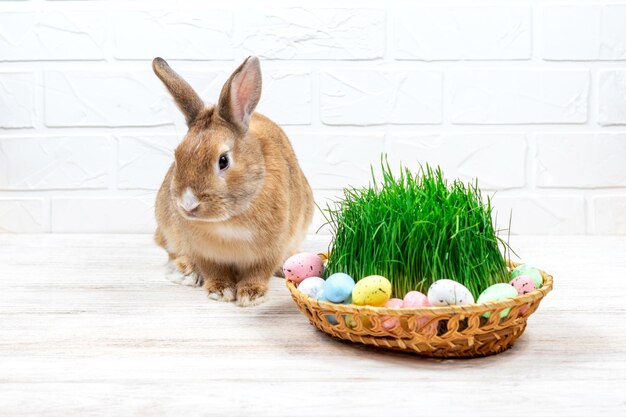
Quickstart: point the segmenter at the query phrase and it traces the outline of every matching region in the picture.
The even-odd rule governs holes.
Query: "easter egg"
[[[474,299],[470,291],[463,285],[455,281],[448,279],[441,279],[434,282],[429,288],[427,297],[431,306],[463,305],[472,304],[474,303]]]
[[[520,275],[510,281],[510,285],[514,287],[518,295],[522,295],[526,294],[535,290],[536,288],[534,281],[532,277],[527,275]]]
[[[292,256],[286,260],[283,266],[283,271],[285,275],[286,279],[299,283],[305,279],[311,277],[323,277],[324,267],[322,259],[317,254],[303,252]]]
[[[384,277],[376,275],[372,275],[359,280],[354,287],[352,293],[353,304],[360,305],[383,306],[391,297],[391,284],[389,280]]]
[[[383,328],[389,330],[397,327],[400,323],[399,317],[393,317],[387,316],[383,317],[382,324]],[[396,298],[391,298],[385,303],[384,307],[391,308],[403,308],[403,300]]]
[[[404,296],[403,303],[405,308],[412,307],[422,307],[431,306],[426,295],[420,292],[416,291],[410,291]]]
[[[336,273],[329,276],[324,283],[324,292],[327,299],[332,302],[339,303],[343,302],[350,296],[355,285],[354,279],[345,273]]]
[[[536,288],[540,288],[543,283],[543,278],[540,271],[538,269],[526,264],[521,264],[511,271],[511,278],[517,278],[518,276],[525,275],[529,276],[532,278]]]
[[[330,301],[326,298],[325,293],[323,289],[317,293],[317,295],[316,299],[320,301]],[[328,315],[325,315],[326,320],[331,324],[334,325],[338,324],[338,323],[334,315],[326,314]]]
[[[356,323],[354,319],[352,314],[347,314],[342,317],[344,317],[345,323],[349,328],[352,328],[356,327]],[[343,304],[347,305],[352,304],[352,296],[351,294],[344,300]]]
[[[503,283],[499,283],[491,286],[482,292],[478,298],[477,303],[481,303],[494,301],[498,301],[514,297],[518,295],[517,291],[514,287],[509,284]],[[502,318],[507,316],[510,311],[510,307],[501,311],[500,316]],[[488,318],[491,316],[491,312],[486,312],[481,316]]]
[[[403,305],[405,308],[420,307],[429,307],[430,303],[427,296],[421,292],[415,291],[409,291],[405,296],[403,300]],[[415,319],[415,323],[416,329],[423,329],[424,331],[435,332],[438,324],[438,320],[433,321],[429,323],[432,316],[423,316]],[[409,326],[411,326],[409,322]]]
[[[402,308],[403,306],[403,300],[401,299],[395,298],[391,298],[385,303],[384,307],[391,308]]]
[[[300,282],[297,288],[303,293],[312,298],[317,298],[317,294],[324,289],[324,285],[325,281],[319,277],[309,277]]]
[[[326,318],[329,323],[333,325],[337,325],[338,323],[338,322],[335,316],[328,314],[330,315],[325,315]]]
[[[356,321],[354,320],[353,315],[349,314],[351,315],[344,315],[345,322],[347,327],[352,328],[356,327],[357,325]]]
[[[536,289],[534,282],[531,276],[525,275],[519,275],[509,283],[517,290],[518,295],[523,295],[533,291]],[[528,304],[520,307],[519,309],[518,316],[525,314],[529,308]]]

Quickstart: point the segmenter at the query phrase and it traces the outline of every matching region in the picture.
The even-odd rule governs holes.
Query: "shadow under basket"
[[[536,311],[543,297],[552,290],[553,282],[552,276],[542,271],[543,280],[542,287],[530,293],[500,301],[460,306],[454,305],[441,307],[393,308],[336,304],[311,298],[299,291],[292,281],[286,280],[286,285],[299,308],[318,329],[332,336],[354,342],[383,348],[410,352],[429,357],[454,358],[487,356],[501,352],[511,347],[514,341],[523,334],[529,316]],[[509,267],[515,267],[517,263],[511,263]]]

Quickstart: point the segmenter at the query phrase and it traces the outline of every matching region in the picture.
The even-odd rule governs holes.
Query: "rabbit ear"
[[[164,59],[158,57],[153,60],[152,66],[155,73],[167,88],[174,99],[178,107],[184,115],[188,126],[192,123],[200,112],[204,107],[204,103],[190,85],[174,71],[170,67]]]
[[[234,72],[226,82],[221,92],[217,105],[220,116],[225,120],[233,124],[241,129],[245,132],[248,128],[250,118],[256,107],[260,98],[262,86],[262,79],[259,60],[254,55],[246,59]]]

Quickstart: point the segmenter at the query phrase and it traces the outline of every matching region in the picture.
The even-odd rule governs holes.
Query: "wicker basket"
[[[311,323],[320,330],[332,336],[357,343],[410,352],[432,357],[472,357],[492,355],[506,350],[525,331],[527,319],[538,307],[544,296],[552,290],[553,283],[552,276],[541,271],[544,281],[542,287],[530,293],[501,301],[470,305],[437,307],[405,308],[391,308],[336,304],[311,298],[299,291],[292,281],[286,280],[287,286],[295,302]],[[500,312],[510,308],[509,314],[502,318]],[[485,313],[491,313],[488,318],[484,317]],[[511,263],[510,267],[514,267],[518,264]]]

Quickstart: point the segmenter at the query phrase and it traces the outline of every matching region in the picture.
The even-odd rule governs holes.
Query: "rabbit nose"
[[[187,187],[184,192],[181,199],[180,204],[181,208],[187,212],[192,213],[197,212],[200,203],[199,201],[191,189]]]
[[[185,209],[185,212],[189,215],[193,216],[197,215],[198,209],[199,211],[199,206],[197,206],[191,209],[192,210]]]
[[[184,203],[186,202],[182,202],[181,204],[180,202],[180,206],[184,211],[189,212],[194,212],[198,211],[200,203],[195,203],[191,205],[188,205]]]

